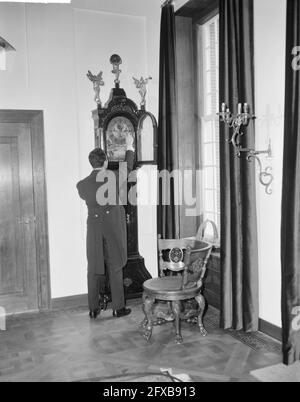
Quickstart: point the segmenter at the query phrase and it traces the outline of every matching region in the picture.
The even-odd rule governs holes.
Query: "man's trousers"
[[[116,271],[112,268],[107,267],[107,271],[109,278],[112,300],[112,306],[113,310],[117,310],[121,309],[125,307],[125,303],[123,281],[123,269]],[[99,295],[105,294],[106,288],[106,275],[101,275],[92,273],[88,273],[88,293],[89,309],[92,310],[99,308]]]
[[[104,295],[106,292],[106,288],[107,278],[109,279],[112,301],[112,306],[113,310],[118,310],[124,308],[125,306],[124,288],[123,281],[123,269],[114,267],[111,265],[107,251],[106,243],[104,240],[104,257],[105,261],[106,271],[105,275],[97,274],[93,272],[88,272],[88,295],[89,309],[92,310],[99,308],[99,294]]]

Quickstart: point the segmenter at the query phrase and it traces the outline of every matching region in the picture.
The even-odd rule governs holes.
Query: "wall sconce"
[[[15,51],[16,49],[11,45],[3,38],[0,35],[0,70],[6,70],[6,53],[9,51]]]
[[[273,171],[271,166],[266,167],[263,171],[262,163],[260,159],[259,155],[266,154],[268,158],[272,157],[271,143],[269,142],[268,149],[260,151],[255,150],[250,148],[243,148],[240,143],[240,139],[244,134],[241,130],[243,126],[247,127],[250,121],[255,119],[257,117],[249,113],[249,105],[245,103],[242,111],[242,105],[240,102],[238,105],[238,111],[237,115],[233,115],[230,110],[225,103],[222,103],[222,107],[221,112],[216,114],[220,117],[220,121],[225,123],[231,128],[233,128],[233,135],[229,141],[233,146],[235,150],[237,157],[240,157],[242,152],[247,154],[247,160],[250,162],[253,158],[258,162],[259,168],[259,180],[261,184],[265,187],[266,194],[271,195],[272,191],[270,187],[274,179],[274,177],[271,172]]]

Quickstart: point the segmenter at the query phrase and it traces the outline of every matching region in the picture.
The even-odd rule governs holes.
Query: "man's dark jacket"
[[[86,203],[88,208],[87,231],[87,240],[86,244],[87,248],[88,272],[98,274],[105,274],[104,253],[104,240],[106,244],[105,258],[109,258],[109,262],[114,270],[120,270],[126,265],[127,259],[127,241],[125,208],[121,205],[108,205],[102,206],[97,202],[96,195],[100,186],[104,184],[103,182],[97,182],[97,176],[100,171],[94,170],[89,176],[82,180],[76,185],[80,196]],[[134,152],[128,150],[126,153],[125,162],[127,162],[127,169],[129,173],[133,169],[134,157]],[[114,171],[116,178],[117,190],[116,192],[118,200],[118,171]]]

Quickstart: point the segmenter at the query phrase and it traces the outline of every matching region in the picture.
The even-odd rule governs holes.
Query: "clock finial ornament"
[[[87,76],[92,83],[93,83],[93,87],[95,92],[95,96],[94,99],[97,104],[101,105],[100,94],[101,85],[102,86],[104,86],[103,76],[103,72],[101,70],[98,75],[94,75],[90,72],[92,71],[88,71]]]
[[[153,77],[149,77],[145,79],[142,76],[139,80],[133,77],[134,82],[136,87],[138,90],[141,97],[141,102],[140,104],[142,108],[145,108],[146,103],[147,85],[150,79],[151,81]]]
[[[115,81],[114,81],[117,88],[119,87],[120,83],[120,82],[119,78],[122,71],[119,67],[122,63],[122,60],[120,56],[115,54],[113,55],[112,55],[110,59],[110,63],[113,65],[113,69],[112,72],[115,76]]]

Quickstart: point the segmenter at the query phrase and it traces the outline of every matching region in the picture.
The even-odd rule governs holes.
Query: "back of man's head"
[[[104,164],[107,159],[107,156],[105,152],[100,148],[97,148],[90,152],[89,157],[89,161],[93,168],[95,169],[103,167]]]

